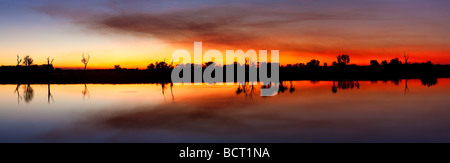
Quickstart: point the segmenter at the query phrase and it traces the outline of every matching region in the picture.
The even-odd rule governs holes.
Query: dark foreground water
[[[178,86],[149,84],[131,85],[0,85],[0,142],[450,142],[450,79],[438,79],[437,81],[405,80],[397,82],[348,81],[344,82],[320,81],[304,81],[284,82],[278,95],[273,97],[259,97],[260,86],[241,86]]]

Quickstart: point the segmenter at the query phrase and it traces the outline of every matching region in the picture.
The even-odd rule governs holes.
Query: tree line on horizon
[[[383,66],[394,65],[392,66],[401,65],[405,65],[412,64],[408,62],[409,57],[405,52],[404,57],[404,63],[398,58],[392,58],[389,63],[387,59],[380,62],[377,60],[370,60],[370,66],[374,67]],[[280,68],[285,68],[290,69],[295,68],[304,68],[325,67],[330,67],[325,61],[321,67],[320,64],[322,62],[316,59],[313,59],[306,63],[299,63],[293,64],[281,65]],[[154,63],[150,63],[146,68],[146,70],[171,70],[176,66],[172,63],[168,63],[164,60],[165,61],[158,61]],[[356,66],[358,66],[354,64],[350,65],[350,56],[345,54],[336,56],[337,60],[332,63],[331,67]],[[22,60],[17,54],[17,62],[16,67],[32,67],[35,61],[27,54]],[[87,70],[87,67],[90,61],[90,56],[91,55],[87,54],[87,58],[83,52],[81,61],[84,67],[84,70]],[[42,66],[49,66],[53,67],[54,60],[49,57],[47,59],[47,64],[43,64]],[[123,68],[119,65],[114,65],[114,70],[126,70],[126,68]],[[202,64],[202,67],[207,67],[210,65],[214,64],[214,62],[206,62]],[[428,61],[423,63],[411,63],[414,64],[423,64],[432,65],[432,61]],[[248,58],[243,65],[248,67]],[[234,62],[235,65],[240,63]]]
[[[39,67],[39,65],[34,65],[34,60],[30,55],[26,55],[23,59],[18,55],[17,54],[16,65],[15,67],[21,68],[19,67],[25,67],[29,68],[34,66],[35,67]],[[84,66],[84,70],[87,70],[87,66],[90,61],[90,56],[88,53],[86,58],[84,53],[83,52],[81,62],[82,62]],[[41,66],[45,67],[49,67],[53,68],[53,63],[55,59],[53,58],[47,57],[47,64],[40,65]]]
[[[421,63],[408,63],[409,57],[405,52],[404,57],[404,62],[400,61],[400,59],[398,58],[392,58],[389,63],[388,60],[385,60],[381,61],[381,63],[377,60],[371,60],[370,62],[370,66],[372,67],[385,66],[389,66],[389,65],[393,66],[404,65],[415,64],[415,65],[419,64],[423,64],[432,65],[432,62],[430,61],[425,62]],[[321,67],[320,65],[321,61],[314,59],[312,59],[312,60],[306,63],[288,64],[285,66],[281,66],[281,68],[308,68]],[[350,56],[345,54],[344,54],[337,56],[337,61],[334,61],[331,66],[334,67],[350,66]],[[324,63],[322,67],[329,67],[327,63]],[[358,66],[353,64],[352,66]]]

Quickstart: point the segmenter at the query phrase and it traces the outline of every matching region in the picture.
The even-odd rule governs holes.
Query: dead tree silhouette
[[[23,64],[28,67],[32,65],[34,61],[28,54],[27,56],[25,56],[23,60]]]
[[[91,55],[87,54],[89,56],[86,58],[83,52],[82,56],[82,60],[81,61],[84,65],[84,70],[88,69],[87,68],[87,66],[90,60],[90,56]]]
[[[86,84],[84,84],[85,88],[82,92],[83,96],[83,99],[84,101],[87,95],[89,100],[90,98],[90,94],[88,88]]]
[[[52,85],[48,84],[48,103],[50,104],[51,101],[54,102],[54,100],[53,96],[51,92],[51,86]]]
[[[50,57],[48,57],[47,60],[47,65],[53,65],[53,63],[54,59],[50,60]]]
[[[20,66],[21,62],[22,64],[22,59],[18,56],[20,55],[17,55],[17,66],[16,64],[17,67]]]
[[[408,56],[404,50],[404,54],[405,64],[408,64],[409,56],[409,54]]]

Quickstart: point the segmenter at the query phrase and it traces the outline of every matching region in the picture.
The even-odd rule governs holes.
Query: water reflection
[[[14,93],[17,94],[17,100],[19,105],[22,100],[23,100],[27,103],[29,103],[33,100],[34,96],[34,90],[31,86],[30,84],[25,85],[17,84],[17,85],[15,89]],[[21,86],[22,86],[23,96],[21,96],[20,91]]]
[[[170,88],[171,101],[174,102],[175,102],[175,98],[173,94],[173,83],[159,83],[161,86],[162,94],[165,102],[166,100],[166,96],[165,92],[167,89],[167,85],[171,85],[169,86]]]
[[[30,85],[29,83],[28,85],[24,85],[24,100],[26,103],[30,103],[33,100],[34,96],[34,90]]]
[[[49,103],[54,102],[54,100],[53,96],[51,92],[51,86],[52,85],[48,84],[48,104],[51,104]]]
[[[17,100],[18,102],[16,103],[20,104],[21,99],[22,101],[22,96],[20,94],[19,87],[20,89],[20,84],[17,84],[16,88],[15,89],[14,93],[17,94]]]
[[[0,134],[0,142],[179,142],[392,142],[431,142],[436,141],[445,142],[450,140],[450,134],[442,128],[450,128],[450,114],[449,105],[450,79],[426,80],[409,80],[404,80],[377,82],[373,81],[287,81],[272,85],[279,87],[279,95],[271,97],[260,97],[260,90],[266,86],[244,83],[231,86],[224,85],[176,86],[170,83],[150,84],[135,84],[103,85],[99,84],[65,85],[0,85]],[[29,105],[16,105],[16,97],[18,103],[25,102]]]
[[[333,93],[337,93],[339,89],[345,90],[350,89],[355,89],[353,88],[359,89],[360,87],[359,81],[350,81],[344,80],[346,81],[333,81],[332,91]]]
[[[290,86],[289,91],[291,94],[295,91],[295,87],[294,87],[292,82],[294,81],[290,81]]]
[[[422,84],[425,86],[430,87],[436,85],[438,81],[437,82],[437,78],[424,78],[422,79],[421,80]]]
[[[296,86],[292,83],[295,81],[284,81],[276,84],[260,85],[252,85],[247,82],[245,83],[238,83],[234,93],[237,95],[245,95],[245,97],[250,99],[255,96],[260,96],[259,92],[261,88],[269,88],[273,86],[278,86],[278,94],[283,94],[288,92],[292,95],[296,90]],[[21,101],[25,101],[26,103],[30,103],[33,99],[35,95],[33,87],[29,84],[22,85],[18,83],[14,91],[17,96],[17,102],[19,105]],[[344,80],[337,81],[331,81],[331,92],[334,94],[338,93],[339,90],[349,90],[360,89],[360,81]],[[159,83],[155,85],[160,85],[161,93],[165,102],[167,99],[167,90],[170,89],[170,95],[171,102],[175,102],[174,87],[174,83]],[[430,87],[434,86],[438,84],[438,79],[434,78],[428,78],[426,79],[420,79],[420,81],[423,86]],[[51,84],[47,84],[47,100],[48,104],[55,102],[54,97],[52,93]],[[82,91],[83,100],[90,99],[91,95],[87,84],[84,84],[84,88]],[[404,79],[404,89],[403,94],[406,95],[408,94],[410,90],[408,86],[408,82],[411,79]],[[389,80],[395,85],[399,85],[402,80]],[[310,81],[311,85],[320,84],[320,81]],[[369,81],[373,84],[378,84],[378,81]],[[385,83],[389,82],[386,79],[384,82]]]
[[[85,100],[87,96],[88,99],[90,99],[90,93],[88,88],[86,84],[84,84],[84,88],[85,87],[83,91],[82,90],[83,100]]]
[[[255,93],[256,95],[256,89],[254,85],[250,85],[250,84],[246,82],[247,83],[241,84],[239,84],[237,89],[236,92],[237,95],[243,94],[247,97],[245,98],[249,97],[247,98],[252,98]]]
[[[408,79],[405,80],[405,84],[404,95],[405,95],[409,92],[408,83]]]

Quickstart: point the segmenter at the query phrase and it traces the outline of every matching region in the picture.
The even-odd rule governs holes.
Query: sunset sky
[[[171,59],[172,51],[179,49],[193,51],[194,41],[202,41],[204,51],[209,49],[228,50],[280,50],[280,64],[304,62],[314,59],[330,63],[336,60],[338,54],[349,54],[353,64],[367,65],[371,59],[383,60],[397,57],[402,58],[405,50],[410,56],[410,62],[422,62],[430,60],[434,63],[450,64],[450,1],[446,0],[285,0],[281,1],[255,0],[218,1],[214,0],[94,0],[77,1],[59,0],[0,0],[0,65],[15,65],[17,53],[22,57],[29,55],[34,58],[36,64],[45,64],[47,56],[55,59],[54,66],[62,68],[82,68],[81,56],[83,52],[91,54],[90,68],[113,68],[115,64],[127,68],[143,68],[152,62]]]

